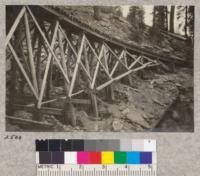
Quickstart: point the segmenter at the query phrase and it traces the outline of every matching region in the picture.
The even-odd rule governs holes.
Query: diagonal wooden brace
[[[18,65],[21,71],[27,82],[35,97],[37,100],[39,98],[37,93],[32,84],[27,74],[26,73],[26,72],[23,67],[23,66],[20,61],[14,49],[10,43],[11,42],[8,42],[8,46],[10,49],[12,53],[14,58]]]
[[[7,36],[6,35],[6,40],[5,45],[7,46],[10,40],[18,25],[26,10],[26,9],[27,8],[23,7],[17,17],[10,30]]]

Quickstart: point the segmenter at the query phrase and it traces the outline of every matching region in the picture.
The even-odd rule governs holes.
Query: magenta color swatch
[[[90,164],[89,152],[77,152],[77,158],[78,164]]]

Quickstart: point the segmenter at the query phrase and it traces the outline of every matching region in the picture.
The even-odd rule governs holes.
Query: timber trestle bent
[[[90,32],[90,30],[85,30],[69,20],[67,21],[60,17],[48,7],[22,6],[14,18],[13,23],[7,28],[6,47],[6,58],[11,64],[11,86],[8,105],[10,109],[31,109],[35,116],[35,120],[40,120],[40,113],[48,113],[56,115],[61,115],[64,123],[69,123],[76,126],[76,121],[74,104],[84,104],[91,107],[94,118],[99,116],[97,94],[108,89],[110,90],[108,94],[112,100],[112,87],[114,82],[126,77],[130,77],[130,74],[146,68],[159,65],[157,58],[149,57],[151,55],[134,48],[129,47],[131,46],[122,45],[100,36],[94,32]],[[17,96],[25,97],[24,92],[26,86],[29,87],[29,99],[26,104],[22,102],[17,101]],[[49,105],[61,100],[63,101],[63,110]],[[65,87],[62,93],[58,93],[59,91],[59,86]],[[52,92],[54,87],[58,87],[57,91]],[[15,89],[18,84],[21,91]],[[52,18],[47,18],[47,15],[51,15]],[[43,13],[38,13],[39,9]]]

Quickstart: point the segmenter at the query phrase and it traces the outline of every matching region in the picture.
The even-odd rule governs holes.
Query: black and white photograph
[[[194,97],[193,93],[194,81],[193,75],[194,55],[194,29],[195,7],[174,5],[161,6],[145,4],[141,6],[128,5],[118,6],[82,6],[6,5],[6,41],[5,45],[6,61],[6,131],[37,132],[138,132],[194,132]]]

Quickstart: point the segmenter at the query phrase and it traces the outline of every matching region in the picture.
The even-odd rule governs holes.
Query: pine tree
[[[174,25],[175,11],[175,6],[171,6],[170,17],[170,32],[174,33]]]
[[[167,6],[154,6],[153,15],[153,28],[158,28],[162,30],[168,30],[168,13]]]
[[[186,37],[193,37],[194,35],[194,6],[178,6],[177,9],[177,19],[179,24],[178,27],[179,29],[183,30],[184,33]]]
[[[194,6],[189,6],[188,9],[188,26],[189,34],[193,39],[194,35]]]
[[[143,7],[139,6],[131,6],[130,9],[130,11],[127,17],[127,20],[133,25],[134,25],[135,28],[139,29],[143,29],[144,27],[144,11]]]

